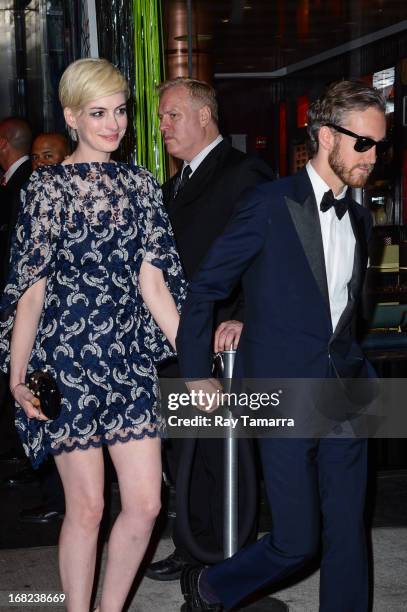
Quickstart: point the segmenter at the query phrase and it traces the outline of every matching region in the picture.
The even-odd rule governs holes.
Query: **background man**
[[[214,302],[225,297],[242,276],[246,303],[245,323],[236,358],[235,376],[251,378],[359,378],[374,375],[355,339],[352,325],[367,263],[367,242],[372,224],[369,212],[351,199],[348,187],[362,187],[373,169],[377,155],[385,146],[385,103],[377,90],[360,83],[344,81],[333,85],[310,107],[308,123],[313,158],[299,174],[256,188],[247,197],[206,259],[191,285],[178,333],[178,353],[182,376],[191,378],[210,377],[211,311]],[[364,512],[367,463],[367,440],[332,436],[319,439],[264,438],[259,441],[267,493],[272,503],[272,532],[226,561],[205,570],[190,568],[183,573],[182,587],[187,603],[182,607],[183,612],[229,609],[256,590],[273,584],[299,568],[318,551],[320,534],[322,528],[322,556],[320,586],[320,612],[368,612],[368,569],[363,516]]]
[[[159,107],[160,127],[167,152],[184,162],[181,171],[163,186],[164,199],[171,221],[181,259],[188,279],[192,278],[214,240],[220,235],[231,215],[237,200],[245,189],[273,178],[272,172],[266,164],[235,149],[219,134],[217,102],[214,89],[205,82],[183,78],[163,82],[159,89]],[[223,518],[222,513],[222,440],[206,440],[197,441],[190,495],[190,511],[192,531],[199,545],[210,551],[222,551]],[[241,331],[243,316],[243,305],[238,288],[229,298],[218,304],[215,315],[214,326],[216,330],[214,343],[215,352],[237,345]],[[152,564],[147,571],[148,577],[160,580],[169,580],[177,578],[186,562],[198,562],[190,553],[184,539],[184,530],[176,517],[173,532],[175,552],[166,559]],[[183,440],[172,440],[174,466],[172,471],[175,480],[176,468]],[[174,364],[161,371],[162,377],[179,376],[178,367]]]
[[[20,521],[30,523],[47,523],[59,519],[63,516],[65,509],[64,495],[61,481],[55,465],[54,458],[50,458],[41,469],[35,472],[29,467],[24,468],[3,481],[3,485],[13,487],[26,484],[38,479],[41,487],[44,502],[40,505],[22,510],[19,517]],[[31,151],[32,171],[42,166],[61,163],[69,153],[69,145],[65,136],[58,133],[41,133],[33,141]]]
[[[69,146],[67,138],[63,134],[57,133],[41,133],[34,139],[31,151],[32,169],[35,170],[40,166],[49,165],[60,163],[69,155]]]
[[[31,171],[31,163],[29,157],[32,136],[31,129],[27,121],[18,117],[7,117],[0,121],[0,166],[4,172],[0,181],[0,292],[2,291],[6,280],[11,243],[11,238],[17,219],[20,202],[20,192],[23,185],[28,181]],[[0,403],[2,414],[1,423],[3,446],[0,458],[4,460],[16,460],[16,454],[21,455],[22,449],[14,425],[14,403],[11,398],[8,389],[8,378],[1,373],[0,380]]]
[[[20,190],[31,174],[31,163],[29,158],[32,136],[31,129],[27,121],[18,117],[7,117],[0,122],[0,165],[4,172],[1,181],[1,245],[0,249],[1,265],[1,290],[3,287],[8,263],[11,235],[16,223],[19,209],[20,197]]]

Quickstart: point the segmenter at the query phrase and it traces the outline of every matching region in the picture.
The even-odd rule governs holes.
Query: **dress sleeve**
[[[6,372],[8,365],[11,333],[18,301],[26,290],[42,278],[50,275],[54,267],[57,240],[60,234],[61,198],[61,190],[57,188],[52,176],[47,173],[36,173],[32,175],[29,183],[21,193],[21,205],[19,215],[12,239],[7,281],[0,302],[0,369]]]
[[[178,311],[180,311],[186,296],[187,285],[175,242],[173,231],[167,214],[164,208],[161,189],[150,173],[145,172],[146,182],[143,189],[142,203],[144,223],[144,239],[143,260],[148,262],[162,270],[166,284],[176,304]],[[160,362],[176,354],[161,331],[148,312],[148,317],[152,322],[146,327],[150,331],[148,344],[155,361]]]
[[[173,231],[167,214],[164,208],[161,189],[152,177],[150,177],[149,194],[148,201],[146,207],[146,240],[144,260],[159,268],[163,271],[166,283],[177,305],[178,310],[181,307],[186,295],[186,283],[185,278],[175,242]]]

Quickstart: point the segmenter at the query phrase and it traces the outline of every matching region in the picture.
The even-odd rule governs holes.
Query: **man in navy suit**
[[[246,302],[245,323],[238,348],[234,376],[249,378],[361,378],[371,376],[372,371],[354,337],[353,322],[367,264],[367,244],[371,228],[371,217],[368,211],[351,199],[349,187],[364,187],[378,155],[386,146],[385,105],[379,91],[360,83],[344,81],[329,87],[324,96],[312,104],[309,111],[308,126],[312,158],[305,168],[295,176],[257,187],[244,198],[222,236],[216,241],[192,282],[182,315],[177,341],[182,376],[193,380],[207,378],[207,386],[216,390],[218,382],[210,378],[211,349],[210,322],[214,302],[227,296],[241,278]],[[189,568],[182,574],[181,585],[186,601],[182,608],[183,612],[230,609],[257,590],[272,586],[301,567],[321,549],[320,612],[366,612],[368,608],[368,573],[364,523],[363,519],[367,470],[367,440],[329,436],[303,439],[264,438],[259,441],[267,493],[272,505],[272,531],[254,544],[243,549],[226,561],[204,570]]]

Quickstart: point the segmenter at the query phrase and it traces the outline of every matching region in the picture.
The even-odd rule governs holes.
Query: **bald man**
[[[32,138],[32,132],[29,123],[24,119],[17,117],[7,117],[0,121],[0,164],[5,174],[5,183],[9,182],[17,169],[29,156]]]
[[[60,163],[69,155],[69,145],[65,136],[59,133],[41,133],[34,139],[31,150],[32,169],[35,170],[40,166],[49,165]]]
[[[12,234],[16,223],[20,204],[20,190],[28,180],[31,173],[31,162],[29,157],[32,137],[31,128],[27,121],[18,117],[8,117],[0,121],[0,166],[3,170],[3,174],[0,180],[0,292],[3,288],[6,280]],[[3,374],[0,378],[0,424],[2,435],[2,443],[0,449],[0,459],[15,458],[16,453],[21,454],[22,450],[14,425],[14,404],[8,392],[8,379]]]
[[[5,279],[12,232],[16,224],[19,208],[21,187],[28,181],[31,172],[30,153],[32,137],[31,128],[27,121],[18,117],[8,117],[0,121],[0,165],[4,172],[1,181],[1,203],[0,210],[1,220],[0,275],[0,284],[2,289]]]

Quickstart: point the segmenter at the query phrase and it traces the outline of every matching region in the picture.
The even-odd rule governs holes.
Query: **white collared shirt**
[[[187,165],[191,167],[191,172],[190,177],[192,175],[210,152],[213,149],[223,140],[223,136],[219,134],[215,140],[213,141],[203,149],[189,162],[184,161],[182,171]],[[182,177],[182,172],[181,175]]]
[[[320,176],[310,162],[305,166],[312,184],[317,205],[321,229],[327,279],[331,316],[333,331],[336,327],[340,317],[348,302],[348,284],[352,276],[354,259],[355,243],[356,243],[348,212],[339,220],[333,207],[324,213],[320,209],[320,204],[323,196],[330,188]],[[342,199],[346,194],[348,188],[346,185],[336,199]]]
[[[2,180],[4,183],[6,185],[18,168],[27,160],[29,160],[29,156],[28,155],[24,155],[24,156],[15,161],[8,169],[4,174]]]

